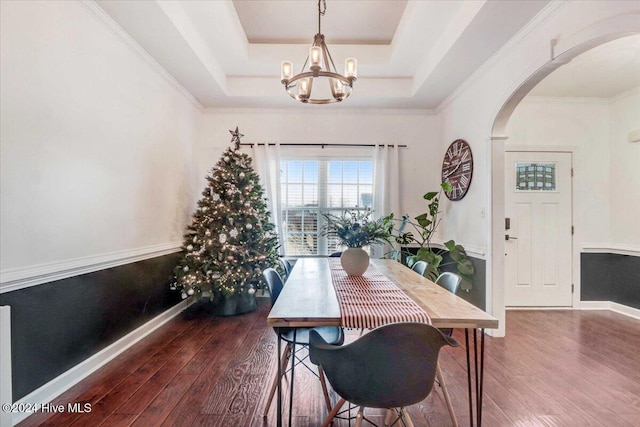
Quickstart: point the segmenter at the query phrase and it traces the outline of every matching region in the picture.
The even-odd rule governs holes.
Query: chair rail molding
[[[622,244],[600,243],[582,243],[581,248],[581,252],[586,253],[610,253],[614,254],[636,256],[640,256],[640,245]]]
[[[79,275],[106,269],[174,253],[181,251],[181,242],[172,242],[108,253],[49,263],[11,269],[0,270],[0,294],[17,290]]]
[[[486,260],[486,252],[485,248],[479,246],[469,245],[456,241],[456,244],[462,245],[464,248],[466,253],[470,256],[477,259]],[[446,249],[444,243],[450,239],[445,240],[443,239],[435,238],[431,241],[433,245],[440,249]]]

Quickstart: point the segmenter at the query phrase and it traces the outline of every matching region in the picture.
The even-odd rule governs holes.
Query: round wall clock
[[[466,141],[459,139],[451,143],[444,156],[441,175],[443,182],[448,181],[452,187],[451,191],[445,191],[446,196],[453,201],[461,200],[466,194],[471,182],[473,171],[473,159],[470,147]]]

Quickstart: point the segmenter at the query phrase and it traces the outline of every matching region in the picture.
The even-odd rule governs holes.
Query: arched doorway
[[[495,316],[502,320],[502,325],[495,335],[500,336],[505,333],[504,321],[505,305],[504,271],[505,235],[505,204],[504,193],[505,181],[504,176],[505,142],[508,138],[507,125],[514,111],[528,93],[551,73],[577,56],[595,47],[613,40],[640,33],[640,22],[635,15],[623,15],[599,22],[575,35],[560,42],[553,42],[552,58],[519,85],[515,87],[495,116],[491,131],[491,152],[490,156],[491,184],[491,216],[489,244],[491,256],[491,261],[488,270],[488,281],[491,285],[487,292],[488,305]],[[613,33],[612,28],[617,29]]]

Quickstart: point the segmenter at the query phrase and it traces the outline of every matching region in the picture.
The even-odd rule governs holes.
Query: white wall
[[[93,4],[73,1],[1,1],[1,5],[1,188],[1,271],[5,273],[41,265],[69,264],[90,257],[179,242],[192,207],[195,178],[191,169],[192,148],[196,139],[200,110],[184,93],[116,28],[108,23]]]
[[[640,130],[640,88],[635,89],[611,100],[610,108],[611,138],[610,200],[611,214],[610,241],[617,245],[632,245],[640,249],[640,228],[639,224],[640,200],[640,142],[628,142],[628,134],[632,131]]]
[[[494,124],[498,115],[513,94],[526,94],[526,84],[520,92],[520,87],[533,78],[543,78],[545,67],[550,70],[555,66],[552,60],[559,55],[566,54],[570,56],[574,50],[590,44],[594,39],[601,43],[608,37],[625,32],[640,32],[640,24],[637,19],[640,8],[637,2],[615,1],[571,1],[567,2],[553,2],[486,63],[449,98],[438,108],[438,117],[442,127],[441,152],[446,149],[446,144],[456,138],[466,139],[472,148],[476,165],[472,184],[468,194],[463,200],[451,205],[446,227],[461,242],[476,244],[487,249],[491,257],[487,271],[488,310],[500,320],[500,328],[495,335],[504,335],[504,267],[503,260],[504,242],[500,240],[503,230],[504,209],[502,155],[503,135],[495,135]],[[481,221],[476,217],[479,208],[486,205],[490,206],[491,221]],[[555,44],[552,58],[552,40]]]
[[[579,248],[582,243],[605,242],[609,240],[610,208],[609,204],[610,186],[609,182],[610,160],[610,142],[609,103],[605,100],[556,99],[528,97],[516,108],[508,123],[507,132],[509,138],[505,145],[508,149],[520,146],[539,147],[543,150],[569,150],[573,152],[572,160],[574,169],[573,188],[573,222],[576,232],[574,240]]]
[[[247,109],[227,110],[209,109],[204,115],[196,154],[201,185],[208,170],[215,164],[223,150],[229,146],[231,137],[228,130],[237,127],[245,135],[242,142],[317,143],[339,143],[364,144],[383,143],[408,145],[400,152],[401,182],[400,202],[402,211],[415,215],[424,211],[423,195],[439,186],[439,173],[441,158],[433,156],[433,147],[438,145],[436,117],[426,111],[416,110],[363,110],[359,111],[338,109],[327,106],[320,108],[306,105],[299,109],[275,110]],[[321,149],[302,148],[304,153],[316,152],[322,153]]]

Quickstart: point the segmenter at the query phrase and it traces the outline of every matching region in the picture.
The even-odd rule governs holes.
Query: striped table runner
[[[339,258],[329,259],[329,265],[333,283],[338,299],[342,320],[342,326],[347,328],[372,329],[386,324],[398,322],[412,322],[431,323],[428,314],[392,282],[378,271],[374,266],[370,265],[363,276],[348,276],[341,266]]]

